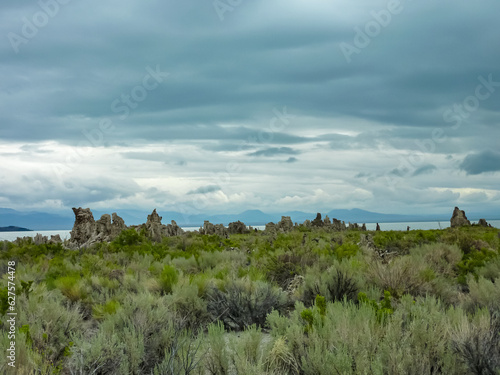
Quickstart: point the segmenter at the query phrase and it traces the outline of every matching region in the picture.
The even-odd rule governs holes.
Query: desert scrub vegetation
[[[299,227],[288,233],[266,233],[261,231],[222,237],[194,232],[153,242],[143,233],[127,230],[111,243],[98,244],[88,249],[70,250],[61,245],[36,245],[29,239],[0,245],[0,374],[228,374],[320,374],[500,374],[500,239],[498,229],[478,227],[425,231],[363,232],[356,230],[331,233],[321,228]],[[16,369],[7,366],[8,330],[8,261],[16,261]]]

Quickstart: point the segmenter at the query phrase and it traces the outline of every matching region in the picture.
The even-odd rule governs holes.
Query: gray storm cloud
[[[91,201],[101,206],[191,204],[193,195],[211,194],[213,209],[230,210],[253,208],[285,209],[290,197],[319,197],[296,201],[303,211],[359,205],[366,209],[405,212],[428,201],[428,196],[443,196],[442,204],[432,199],[436,211],[467,200],[467,189],[487,189],[485,207],[498,205],[498,173],[498,157],[500,102],[499,2],[487,0],[477,4],[466,1],[343,1],[332,3],[321,1],[254,1],[218,8],[212,2],[180,1],[85,1],[42,0],[38,2],[3,1],[0,7],[0,54],[0,205],[20,209],[48,205],[60,195],[61,209]],[[81,181],[83,173],[98,181],[100,176],[110,177],[109,184],[93,190],[85,181],[78,191],[67,188],[69,181]],[[24,204],[15,185],[21,181],[35,193]],[[391,193],[396,189],[420,192],[405,197]],[[372,199],[355,200],[351,192],[360,191]],[[40,172],[46,180],[22,178]],[[290,117],[275,115],[285,107]],[[453,194],[436,193],[448,187]]]

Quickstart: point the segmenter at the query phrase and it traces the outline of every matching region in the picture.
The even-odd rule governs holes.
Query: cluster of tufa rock
[[[138,231],[145,230],[146,234],[152,241],[157,242],[161,242],[162,238],[166,237],[182,235],[184,232],[177,224],[173,219],[171,222],[171,224],[165,225],[161,223],[162,217],[158,215],[158,214],[155,208],[150,216],[148,215],[146,223],[139,226],[133,226]]]
[[[111,217],[108,213],[103,215],[96,222],[90,208],[79,208],[72,208],[75,215],[75,222],[70,235],[69,248],[77,248],[88,247],[96,243],[107,242],[112,241],[119,236],[122,231],[129,228],[125,224],[124,220],[114,212]],[[145,230],[147,236],[153,241],[159,242],[164,236],[176,236],[185,233],[173,220],[170,225],[162,225],[161,218],[155,210],[148,216],[146,224],[131,227],[138,231]]]
[[[281,220],[277,223],[276,224],[271,222],[266,224],[265,228],[265,232],[268,233],[287,233],[292,231],[294,227],[294,225],[292,221],[290,216],[282,216]]]
[[[33,238],[33,243],[36,245],[53,244],[57,244],[61,243],[62,244],[63,242],[59,234],[55,235],[51,235],[50,239],[49,240],[48,236],[43,236],[42,234],[38,233]],[[14,242],[18,244],[22,243],[26,237],[17,237],[17,238]]]
[[[230,234],[245,234],[249,233],[252,229],[250,226],[250,230],[243,222],[240,221],[235,222],[229,223],[228,228],[229,235]]]
[[[152,241],[160,242],[163,237],[179,236],[185,233],[178,225],[172,219],[171,224],[165,225],[161,222],[162,218],[155,209],[147,218],[147,223],[136,226],[127,227],[123,219],[114,212],[111,216],[107,214],[102,215],[96,222],[90,208],[72,208],[75,215],[75,221],[69,242],[69,248],[77,249],[90,246],[97,243],[114,241],[124,229],[132,228],[139,232],[143,230]],[[206,220],[199,230],[199,234],[210,235],[218,235],[225,238],[232,234],[245,234],[253,231],[253,227],[248,227],[240,221],[229,223],[228,228],[221,224],[214,224]],[[327,216],[323,219],[319,212],[315,219],[306,221],[299,226],[322,228],[329,231],[344,231],[350,229],[366,231],[366,224],[361,225],[348,223],[348,225],[336,219],[331,219]],[[293,223],[290,216],[283,216],[279,222],[266,224],[265,232],[269,234],[288,233],[299,227],[297,223]],[[450,223],[452,227],[471,226],[470,222],[463,211],[455,207]],[[61,238],[57,235],[50,238],[37,234],[34,239],[34,244],[49,244],[62,243]],[[485,227],[489,226],[485,219],[480,219],[477,225]],[[377,223],[377,230],[381,229]],[[366,244],[368,248],[371,244]]]
[[[450,220],[450,225],[453,229],[453,227],[470,226],[471,224],[469,220],[468,220],[466,216],[465,211],[461,210],[457,207],[455,207],[452,216]]]
[[[471,223],[467,218],[465,211],[461,210],[457,207],[455,207],[452,216],[450,220],[450,225],[452,228],[456,227],[471,226]],[[476,225],[484,227],[492,227],[490,223],[489,225],[485,219],[479,219],[478,223],[473,225]]]
[[[361,227],[357,223],[352,224],[350,222],[348,226],[346,226],[345,222],[335,219],[330,219],[327,215],[323,220],[321,213],[317,213],[316,218],[312,220],[306,220],[302,225],[303,227],[310,228],[314,227],[319,228],[323,228],[329,231],[344,231],[348,229],[355,229],[363,231],[366,231],[366,226],[364,223]],[[275,223],[267,223],[265,229],[266,233],[286,233],[290,232],[299,225],[293,224],[291,218],[288,216],[282,216],[281,222]]]
[[[249,233],[252,229],[251,227],[247,228],[247,227],[244,223],[240,221],[234,222],[229,223],[227,228],[222,224],[213,224],[208,221],[204,221],[204,225],[199,229],[199,233],[205,235],[218,235],[224,238],[228,238],[229,235],[234,234],[244,234]]]
[[[96,222],[91,211],[89,208],[83,208],[72,208],[75,215],[75,222],[72,230],[70,233],[70,248],[88,247],[96,243],[103,242],[109,242],[116,238],[124,229],[127,229],[123,219],[115,213],[111,216],[107,214],[102,215]]]
[[[207,220],[205,220],[203,225],[204,226],[199,228],[199,233],[205,235],[218,235],[222,237],[227,238],[228,236],[228,231],[226,227],[225,228],[223,224],[213,224],[211,223]]]
[[[478,226],[487,227],[492,227],[490,223],[489,225],[485,219],[480,219],[478,223]]]

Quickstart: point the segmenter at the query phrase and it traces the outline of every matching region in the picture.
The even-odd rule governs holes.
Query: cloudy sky
[[[20,210],[65,211],[74,206],[108,209],[133,208],[215,213],[239,212],[248,209],[278,212],[295,210],[324,212],[337,208],[358,208],[387,213],[449,213],[456,204],[465,209],[500,211],[500,9],[498,0],[387,1],[369,0],[185,0],[179,1],[1,0],[0,13],[0,206]]]

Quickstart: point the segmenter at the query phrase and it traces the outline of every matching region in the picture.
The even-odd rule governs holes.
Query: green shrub
[[[115,313],[106,315],[96,328],[87,333],[83,332],[72,337],[74,343],[73,354],[68,362],[69,369],[77,373],[91,373],[120,374],[139,373],[149,374],[153,372],[155,367],[165,361],[165,351],[172,347],[176,334],[183,331],[182,318],[176,317],[171,308],[167,296],[161,296],[146,293],[134,295],[126,293],[120,302],[121,307],[116,309]]]
[[[60,290],[63,295],[73,302],[79,301],[85,299],[88,295],[88,289],[85,284],[84,280],[77,276],[68,276],[64,277],[61,277],[55,280],[55,286]]]
[[[453,350],[466,365],[472,374],[483,375],[498,375],[500,372],[500,319],[498,315],[489,319],[489,325],[480,324],[478,325],[468,324],[465,329],[456,335],[453,341]]]
[[[251,325],[243,332],[237,335],[232,335],[229,340],[229,347],[232,348],[231,359],[236,374],[260,375],[264,373],[264,362],[272,344],[272,340],[269,340],[262,332],[260,328],[255,325]]]
[[[247,277],[252,281],[265,281],[269,279],[267,279],[265,271],[260,268],[253,265],[249,265],[251,266],[240,267],[238,270],[237,275],[238,278],[242,278]]]
[[[358,297],[359,303],[366,304],[370,306],[374,309],[376,315],[379,322],[385,322],[389,316],[393,314],[394,310],[391,303],[391,295],[389,291],[384,291],[384,297],[382,301],[378,302],[368,299],[365,293],[359,293]]]
[[[25,264],[29,262],[33,262],[45,258],[50,258],[58,256],[66,258],[70,258],[76,254],[70,250],[64,248],[62,244],[51,244],[35,245],[32,238],[27,238],[18,243],[14,243],[8,246],[8,251],[0,252],[0,259],[12,260],[16,260],[20,263]]]
[[[117,246],[119,249],[124,247],[127,246],[137,245],[143,242],[145,238],[136,229],[132,228],[128,229],[126,229],[122,231],[118,237],[113,241],[113,244]]]
[[[115,314],[118,308],[120,308],[120,303],[115,300],[111,300],[106,303],[101,305],[94,305],[92,308],[92,314],[95,320],[102,320],[107,316],[105,315],[110,315]]]
[[[74,341],[74,346],[72,349],[73,354],[66,363],[66,367],[71,374],[105,374],[118,375],[128,373],[129,367],[128,365],[127,354],[124,343],[119,335],[112,335],[101,329],[98,332],[90,337],[75,336]]]
[[[39,363],[42,368],[41,363],[51,364],[55,368],[63,366],[67,360],[72,343],[71,334],[87,329],[82,317],[78,304],[74,303],[68,303],[58,290],[47,291],[46,285],[34,285],[29,297],[22,293],[17,299],[17,321],[21,327],[19,333],[24,337],[27,354],[38,361],[38,355],[43,356]],[[19,335],[17,341],[20,345]]]
[[[267,315],[274,309],[281,311],[285,309],[288,303],[286,295],[279,290],[275,290],[268,284],[261,282],[251,282],[247,280],[238,280],[227,283],[224,291],[214,287],[211,288],[207,296],[207,305],[208,311],[213,320],[220,320],[228,330],[235,330],[240,331],[254,324],[264,328]]]
[[[487,308],[492,312],[496,312],[500,314],[500,278],[491,281],[482,277],[476,278],[471,275],[467,276],[467,283],[469,290],[465,304],[469,311],[474,311],[479,308]]]
[[[496,252],[489,250],[485,248],[481,248],[480,250],[472,250],[464,254],[463,258],[457,265],[459,273],[458,280],[460,284],[466,285],[466,278],[468,274],[472,274],[476,278],[478,277],[477,270],[485,265],[489,261],[499,256]]]
[[[346,243],[341,244],[343,245],[338,246],[335,250],[335,254],[339,260],[352,257],[356,255],[357,254],[359,250],[359,246],[356,244]]]
[[[316,307],[310,309],[313,316],[313,326],[320,323],[321,329],[304,330],[304,321],[302,317],[303,305],[297,303],[294,311],[287,317],[274,312],[267,317],[273,337],[286,337],[287,348],[299,365],[300,373],[311,375],[348,374],[464,374],[468,373],[451,349],[450,333],[454,325],[466,316],[461,309],[450,309],[445,311],[439,302],[431,298],[414,301],[410,296],[402,296],[397,310],[385,300],[381,303],[374,301],[357,305],[353,303],[327,303],[326,315],[321,319]],[[393,310],[389,318],[379,318],[372,304],[377,304],[377,310],[388,309]]]
[[[322,295],[328,301],[342,301],[345,299],[353,301],[356,301],[359,289],[354,279],[348,276],[346,272],[339,269],[331,269],[318,277],[313,275],[307,277],[306,282],[304,286],[302,300],[306,306],[310,306],[314,303],[317,295]]]
[[[171,263],[175,268],[180,270],[185,273],[191,274],[195,274],[199,272],[200,272],[197,261],[195,257],[196,256],[190,256],[189,258],[185,258],[181,257],[173,259]]]
[[[381,364],[387,373],[398,374],[466,374],[465,368],[457,359],[451,348],[451,339],[450,334],[455,323],[466,316],[463,310],[451,308],[446,310],[439,300],[429,297],[415,299],[408,295],[404,295],[399,302],[398,307],[384,325],[383,335],[376,358],[381,360]]]
[[[174,286],[173,291],[168,300],[177,316],[182,318],[183,326],[193,331],[196,331],[201,328],[204,327],[209,320],[209,315],[207,311],[207,303],[200,297],[198,287],[196,284],[189,284],[185,278],[182,283],[180,282]]]
[[[429,244],[416,247],[410,250],[410,256],[414,264],[423,264],[431,270],[437,275],[442,275],[446,277],[454,277],[456,273],[456,265],[462,258],[463,254],[457,245],[451,245],[443,243],[438,243],[436,244]]]
[[[57,287],[56,282],[57,279],[65,277],[69,278],[80,279],[84,276],[91,275],[90,268],[84,271],[82,267],[76,260],[66,259],[58,256],[53,258],[48,261],[48,270],[46,271],[44,279],[46,284],[49,289],[53,289]],[[65,281],[69,283],[69,279]]]
[[[208,350],[204,361],[206,369],[210,375],[225,375],[229,374],[230,356],[226,341],[224,335],[225,333],[223,324],[219,322],[208,325],[208,331],[206,339],[208,347]]]
[[[314,318],[313,312],[309,309],[304,309],[300,314],[301,318],[305,321],[306,325],[305,329],[307,333],[308,332],[313,328]]]
[[[400,254],[405,254],[415,243],[415,241],[412,241],[412,235],[405,232],[399,231],[379,231],[374,234],[373,241],[376,247],[383,250],[390,252],[396,252]]]
[[[221,280],[225,280],[229,274],[229,269],[227,268],[222,268],[224,269],[220,269],[214,274],[214,278],[217,279]]]
[[[23,294],[27,297],[28,297],[32,290],[33,281],[26,281],[20,280],[21,286],[21,294]]]
[[[322,316],[325,316],[326,312],[326,301],[324,296],[317,295],[315,299],[315,304],[319,311]]]
[[[270,281],[274,282],[285,290],[288,284],[294,277],[302,272],[301,264],[301,257],[298,255],[289,253],[285,253],[277,256],[272,255],[268,257],[266,267],[267,276]]]
[[[19,333],[23,333],[25,336],[25,341],[27,345],[31,346],[33,343],[30,332],[30,326],[27,324],[23,325],[19,328]]]
[[[280,337],[275,340],[274,344],[269,353],[266,359],[265,365],[265,369],[271,374],[280,375],[299,375],[299,366],[296,360],[290,351],[288,347],[284,338]]]
[[[477,275],[482,276],[486,279],[493,281],[500,278],[500,256],[496,256],[491,259],[481,268],[477,270]]]
[[[396,299],[405,294],[410,294],[415,296],[420,295],[424,295],[429,291],[429,286],[427,282],[421,278],[421,274],[426,268],[424,261],[415,261],[415,259],[409,256],[403,256],[394,259],[391,263],[385,264],[378,262],[374,262],[369,266],[367,274],[369,281],[383,290],[388,290]]]
[[[162,292],[166,294],[170,294],[172,291],[173,286],[177,283],[178,279],[179,278],[178,273],[175,267],[169,265],[165,265],[162,270],[160,276],[159,281]]]
[[[201,369],[201,361],[203,357],[199,352],[202,340],[201,334],[199,337],[195,337],[192,332],[184,330],[176,330],[170,345],[169,348],[164,350],[164,358],[162,362],[156,365],[152,372],[152,375],[177,374],[189,375],[190,374],[200,374],[199,370]]]

